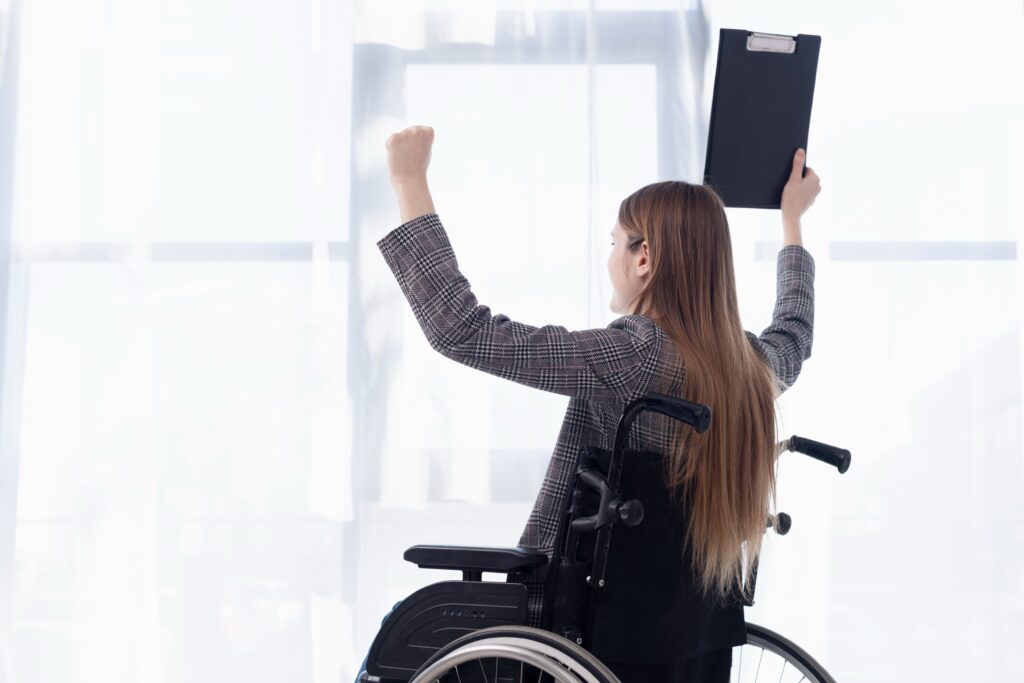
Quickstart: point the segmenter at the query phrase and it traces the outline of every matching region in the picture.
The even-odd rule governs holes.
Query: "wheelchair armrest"
[[[478,581],[480,572],[508,573],[517,570],[539,567],[547,564],[549,559],[546,553],[538,549],[522,547],[473,547],[426,545],[418,545],[409,548],[404,554],[404,559],[424,568],[461,570],[467,578],[473,577]]]

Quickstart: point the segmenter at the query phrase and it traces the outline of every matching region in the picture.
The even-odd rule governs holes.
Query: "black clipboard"
[[[806,149],[821,36],[800,34],[796,36],[760,33],[736,29],[721,29],[703,183],[713,187],[721,196],[727,207],[780,208],[781,194],[792,169],[793,155],[798,148]]]

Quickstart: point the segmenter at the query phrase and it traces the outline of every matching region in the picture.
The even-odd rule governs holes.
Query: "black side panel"
[[[445,581],[429,585],[409,595],[385,621],[371,647],[367,663],[367,673],[391,681],[407,681],[424,662],[439,649],[464,634],[487,627],[503,625],[526,625],[527,590],[525,585],[516,583],[465,581]]]

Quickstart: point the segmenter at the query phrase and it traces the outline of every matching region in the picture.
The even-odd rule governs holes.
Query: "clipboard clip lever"
[[[753,32],[748,35],[747,42],[747,50],[788,54],[795,53],[796,41],[795,37],[785,35]]]

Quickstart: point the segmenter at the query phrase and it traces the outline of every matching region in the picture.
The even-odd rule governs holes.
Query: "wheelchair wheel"
[[[409,683],[536,683],[541,680],[559,683],[620,683],[618,678],[587,650],[563,637],[541,629],[524,626],[495,626],[471,632],[453,641],[439,650],[414,673]]]
[[[777,633],[755,624],[747,623],[747,643],[734,649],[732,673],[730,680],[739,683],[765,681],[798,683],[804,681],[811,683],[835,683],[835,679],[803,649]]]

